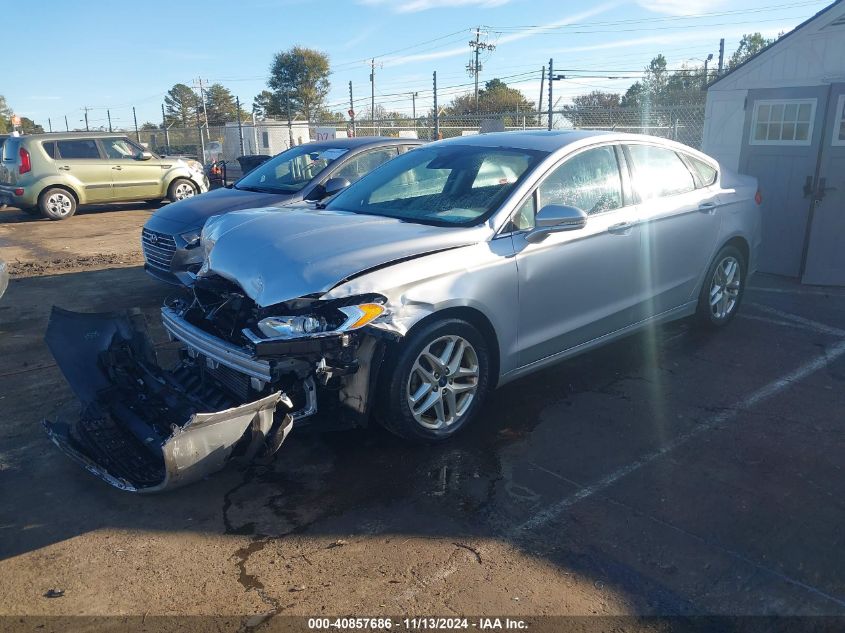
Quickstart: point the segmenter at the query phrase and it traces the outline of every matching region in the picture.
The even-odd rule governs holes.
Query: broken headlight
[[[355,305],[340,306],[333,310],[337,315],[272,316],[266,317],[260,320],[257,325],[258,329],[266,338],[277,339],[292,339],[346,332],[360,328],[372,322],[385,313],[385,306],[379,303],[369,302]],[[250,330],[243,330],[245,334],[250,335]]]

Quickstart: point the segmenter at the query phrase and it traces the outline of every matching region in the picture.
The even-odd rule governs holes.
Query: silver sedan
[[[160,429],[161,406],[145,416],[142,406],[132,409],[161,444],[162,479],[148,488],[159,489],[205,475],[233,452],[275,451],[292,427],[309,422],[320,425],[365,425],[373,418],[403,438],[445,440],[479,417],[488,390],[648,326],[689,316],[710,329],[727,326],[739,308],[748,276],[753,272],[760,240],[760,193],[755,179],[731,172],[695,149],[654,137],[599,132],[557,131],[490,134],[441,141],[414,149],[381,166],[318,208],[240,211],[210,219],[201,235],[205,257],[190,299],[172,301],[161,309],[164,328],[185,346],[182,363],[174,370],[146,371],[160,376],[148,389],[142,380],[124,384],[120,403],[154,401],[162,383],[183,385],[172,393],[190,392],[189,384],[202,384],[191,402],[204,402],[217,427],[213,435],[193,417]],[[206,448],[191,457],[190,476],[180,479],[172,454],[185,442]],[[125,367],[111,374],[144,375]],[[125,425],[115,408],[114,425]],[[56,349],[64,344],[56,331]],[[113,336],[101,344],[116,345]]]

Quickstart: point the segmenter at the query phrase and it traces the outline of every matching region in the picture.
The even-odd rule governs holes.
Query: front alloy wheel
[[[477,416],[490,385],[491,360],[488,341],[474,325],[462,319],[445,317],[413,328],[401,343],[389,351],[379,375],[379,388],[375,395],[374,405],[377,419],[386,429],[406,439],[429,441],[445,440],[463,428]]]
[[[190,197],[192,197],[195,193],[194,187],[190,184],[186,182],[180,182],[174,189],[174,196],[175,200],[181,200]]]
[[[478,389],[479,367],[477,353],[470,342],[458,335],[449,335],[438,338],[423,348],[414,364],[407,381],[407,402],[414,419],[422,426],[429,429],[442,429],[455,423],[470,407]]]

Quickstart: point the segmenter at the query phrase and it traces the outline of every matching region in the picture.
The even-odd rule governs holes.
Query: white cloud
[[[501,6],[510,2],[512,0],[360,0],[361,4],[373,6],[388,6],[393,11],[397,13],[410,13],[442,8],[478,7],[483,8],[489,8]]]
[[[705,13],[712,12],[728,4],[727,0],[638,0],[637,3],[640,7],[652,12],[673,15],[700,15]]]
[[[576,23],[614,8],[618,3],[613,2],[600,5],[592,9],[551,22],[539,27],[530,28],[522,31],[502,36],[494,43],[498,46],[532,37],[538,33],[546,32],[551,27],[558,27]],[[458,56],[467,54],[469,49],[464,46],[444,50],[384,58],[382,63],[386,66],[395,66],[415,62],[427,61]],[[454,3],[467,0],[453,0]],[[367,0],[371,2],[383,0]]]

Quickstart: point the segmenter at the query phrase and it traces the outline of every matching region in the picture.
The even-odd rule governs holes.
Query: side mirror
[[[328,180],[323,187],[324,191],[325,197],[332,196],[338,193],[352,184],[346,177],[333,177]]]
[[[542,208],[536,215],[535,228],[527,234],[526,240],[531,243],[540,242],[552,233],[582,229],[586,225],[588,216],[583,210],[571,206],[550,204]]]
[[[151,153],[147,151],[141,151],[143,152],[139,152],[136,156],[136,160],[139,160],[144,161],[152,159],[152,153]]]

